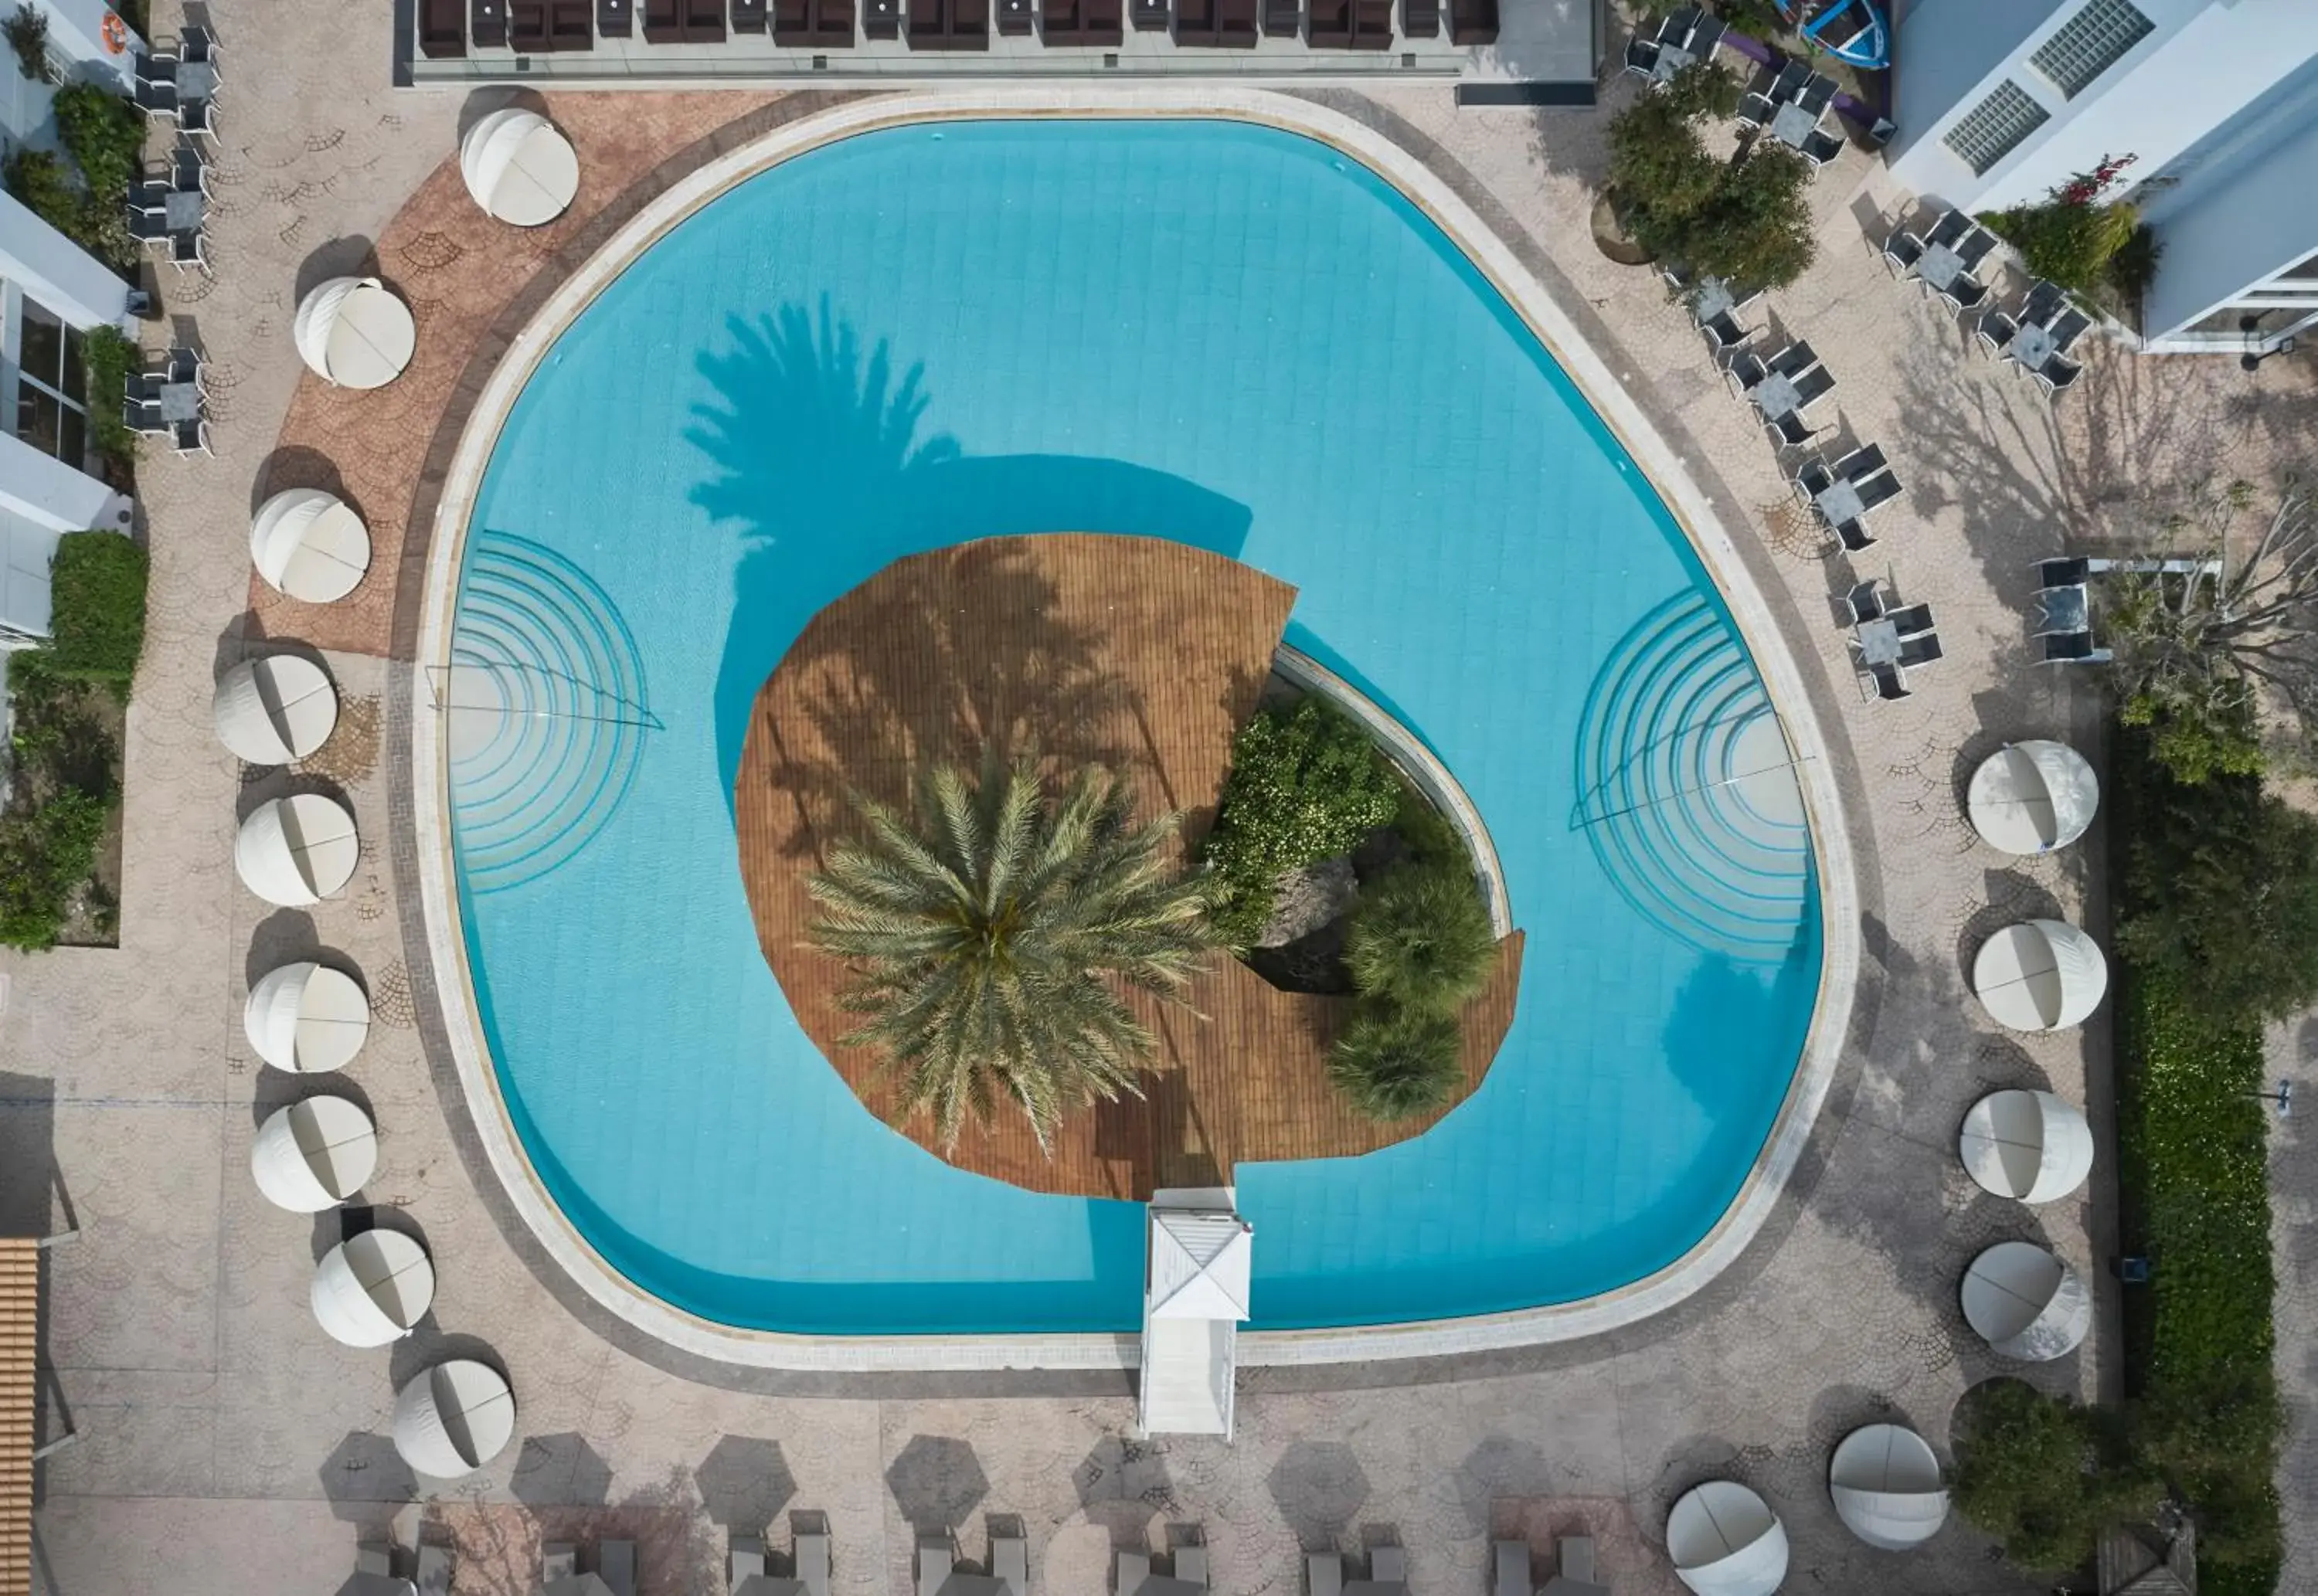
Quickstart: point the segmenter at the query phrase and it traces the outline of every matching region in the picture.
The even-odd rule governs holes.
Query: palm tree
[[[1027,1115],[1043,1149],[1066,1112],[1130,1092],[1154,1040],[1125,1001],[1124,988],[1177,1001],[1216,940],[1207,920],[1208,889],[1205,877],[1178,877],[1167,857],[1177,816],[1137,825],[1127,785],[1101,767],[1081,769],[1059,795],[1050,794],[1033,761],[990,759],[976,778],[952,767],[936,771],[921,785],[910,817],[856,796],[868,838],[839,845],[808,887],[823,911],[808,930],[816,947],[853,963],[857,974],[840,1002],[868,1019],[843,1041],[881,1049],[900,1089],[903,1114],[930,1107],[943,1146],[952,1146],[968,1115],[984,1125],[1002,1098]]]

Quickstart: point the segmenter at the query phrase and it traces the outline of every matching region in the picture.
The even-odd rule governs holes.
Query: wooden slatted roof
[[[30,1596],[31,1583],[31,1528],[36,1411],[36,1367],[40,1249],[36,1239],[0,1239],[0,1596]]]
[[[1145,813],[1182,810],[1190,839],[1212,821],[1235,731],[1254,710],[1295,595],[1292,588],[1226,557],[1172,542],[1084,534],[988,540],[901,560],[818,614],[759,691],[747,735],[735,794],[740,859],[761,945],[802,1026],[873,1113],[891,1121],[895,1103],[876,1074],[876,1056],[837,1043],[858,1021],[835,1005],[847,972],[804,940],[813,909],[804,880],[851,823],[849,788],[892,804],[905,802],[913,772],[933,763],[974,761],[985,737],[1039,749],[1061,766],[1099,760],[1131,774]],[[1356,1155],[1420,1134],[1438,1115],[1382,1126],[1349,1110],[1325,1076],[1325,1051],[1349,1013],[1349,1000],[1281,992],[1234,960],[1219,955],[1182,1009],[1145,1008],[1160,1045],[1142,1096],[1074,1116],[1047,1156],[1018,1113],[966,1132],[946,1155],[955,1165],[1040,1191],[1142,1199],[1159,1188],[1227,1182],[1237,1162]],[[1480,1081],[1512,1019],[1522,947],[1518,933],[1504,941],[1491,982],[1465,1014],[1465,1097]],[[939,1153],[928,1115],[896,1127]]]

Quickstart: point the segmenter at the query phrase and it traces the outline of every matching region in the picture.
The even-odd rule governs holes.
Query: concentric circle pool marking
[[[1854,947],[1837,947],[1838,968],[1830,987],[1821,986],[1818,1019],[1820,1043],[1811,1049],[1811,1068],[1784,1095],[1777,1134],[1761,1145],[1750,1170],[1741,1170],[1743,1189],[1686,1253],[1643,1279],[1595,1296],[1589,1302],[1479,1314],[1444,1323],[1394,1323],[1347,1336],[1331,1332],[1258,1332],[1247,1343],[1251,1360],[1324,1360],[1335,1357],[1403,1354],[1504,1344],[1586,1332],[1621,1323],[1685,1296],[1733,1256],[1756,1224],[1789,1167],[1832,1068],[1833,1045],[1825,1040],[1829,1018],[1839,1021],[1847,1000]],[[602,1269],[535,1180],[535,1170],[514,1138],[537,1127],[528,1125],[519,1087],[511,1089],[501,1111],[510,1117],[489,1116],[486,1143],[526,1217],[578,1275],[592,1294],[659,1334],[714,1356],[737,1357],[750,1361],[816,1367],[962,1367],[986,1364],[993,1357],[1009,1361],[1110,1363],[1121,1353],[1110,1338],[1017,1333],[1002,1349],[990,1342],[939,1334],[923,1340],[803,1340],[776,1333],[749,1335],[717,1325],[707,1317],[643,1298]],[[1454,198],[1400,154],[1331,114],[1267,95],[1209,91],[1192,95],[1153,92],[1133,97],[1146,108],[1181,113],[1224,113],[1254,121],[1289,122],[1359,148],[1362,156],[1391,173],[1394,182],[1421,193],[1434,216],[1446,215],[1469,250],[1487,266],[1489,276],[1502,285],[1511,283],[1523,318],[1553,332],[1565,363],[1573,361],[1597,399],[1628,438],[1641,440],[1645,454],[1658,468],[1671,465],[1638,412],[1609,386],[1596,363],[1532,285],[1525,291],[1502,248],[1464,214]],[[814,139],[824,139],[875,121],[903,121],[957,108],[937,96],[896,99],[880,113],[833,113],[811,130],[786,132],[732,157],[639,220],[606,252],[607,261],[632,261],[642,244],[668,229],[671,220],[740,175],[775,162]],[[517,342],[518,372],[505,372],[495,381],[463,446],[439,520],[453,546],[464,524],[481,447],[488,445],[501,408],[513,401],[515,381],[540,369],[547,340],[602,288],[599,273],[580,289],[569,289],[543,315],[540,325]],[[1676,471],[1666,471],[1683,512],[1734,599],[1753,612],[1759,604],[1728,554],[1727,540],[1712,525],[1711,515]],[[462,968],[447,882],[439,869],[430,869],[426,881],[437,964],[457,981]],[[604,1216],[590,1210],[585,1195],[565,1186],[568,1177],[556,1154],[562,1150],[535,1143],[535,1179],[573,1206],[571,1217],[592,1242],[599,1240],[590,1228]],[[463,1074],[485,1100],[498,1101],[478,1036],[460,1024],[452,1027]],[[1260,1179],[1284,1176],[1289,1205],[1280,1210],[1273,1233],[1289,1231],[1288,1246],[1294,1246],[1293,1182],[1314,1172],[1301,1165],[1243,1170],[1244,1199],[1253,1207],[1256,1197],[1248,1190]],[[438,641],[423,657],[436,658],[446,614],[449,573],[441,545],[431,576],[427,634]],[[421,701],[415,774],[431,785],[440,759],[430,741],[442,734]],[[1796,707],[1802,703],[1791,662],[1774,651],[1766,660],[1781,681],[1774,695],[1783,704]],[[1822,822],[1839,818],[1830,784],[1810,780],[1807,800]],[[1304,1292],[1316,1323],[1361,1316],[1323,1301],[1326,1294]],[[1579,401],[1572,406],[1604,455],[1615,455],[1599,424]],[[1801,1008],[1807,1010],[1809,979],[1816,973],[1816,956],[1789,958],[1783,970],[1798,973],[1805,980]],[[1828,870],[1830,883],[1847,904],[1849,888],[1846,856]],[[479,1009],[488,1015],[490,981],[481,964],[473,971]],[[1420,723],[1436,743],[1456,740],[1442,731],[1419,703]],[[1000,109],[1006,96],[975,95],[973,109],[986,115]],[[1451,248],[1436,241],[1435,253],[1470,273],[1471,265]],[[1679,539],[1663,507],[1651,502],[1662,533]],[[421,811],[421,833],[440,825],[439,811]],[[1339,174],[1368,179],[1368,173],[1333,162]],[[1324,653],[1336,636],[1304,640]],[[921,1281],[908,1288],[913,1296],[934,1288]],[[1804,742],[1815,735],[1802,711]],[[1632,469],[1622,456],[1615,469],[1624,474]],[[1389,673],[1378,671],[1388,689],[1396,685]],[[1390,1306],[1396,1318],[1407,1311],[1406,1304]],[[1260,548],[1245,557],[1267,563]],[[1107,101],[1099,109],[1115,112],[1116,101]],[[1283,1276],[1292,1292],[1298,1285],[1292,1275]],[[1364,1161],[1361,1173],[1383,1175]],[[1795,1009],[1792,987],[1783,1007]],[[1692,560],[1693,585],[1703,579]],[[683,694],[669,695],[668,703],[683,703]],[[989,1296],[990,1283],[976,1287]]]

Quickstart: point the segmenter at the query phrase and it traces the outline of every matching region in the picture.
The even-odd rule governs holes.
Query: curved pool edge
[[[444,722],[427,690],[427,672],[446,662],[467,524],[501,427],[541,359],[595,296],[671,228],[746,178],[814,148],[879,129],[945,119],[1155,116],[1238,121],[1322,141],[1374,170],[1453,240],[1575,383],[1682,527],[1733,618],[1793,750],[1819,874],[1823,954],[1810,1032],[1773,1128],[1732,1203],[1684,1256],[1641,1280],[1580,1301],[1464,1318],[1317,1330],[1243,1332],[1240,1360],[1252,1366],[1315,1365],[1449,1356],[1577,1340],[1652,1318],[1697,1293],[1737,1260],[1768,1220],[1799,1161],[1839,1064],[1860,973],[1858,898],[1851,839],[1819,719],[1782,630],[1708,499],[1651,422],[1505,241],[1413,153],[1343,113],[1264,91],[1190,85],[1100,89],[1045,85],[892,94],[813,112],[706,162],[646,204],[556,288],[500,356],[464,425],[435,511],[418,639],[409,671],[411,809],[420,902],[447,1045],[484,1153],[527,1229],[590,1298],[630,1326],[678,1350],[716,1362],[805,1373],[1117,1369],[1136,1366],[1137,1337],[1115,1333],[912,1336],[813,1335],[734,1327],[686,1312],[633,1284],[595,1250],[546,1189],[521,1142],[490,1057],[470,971],[451,844]]]

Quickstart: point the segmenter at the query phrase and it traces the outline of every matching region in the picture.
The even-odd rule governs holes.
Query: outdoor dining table
[[[1900,647],[1897,623],[1888,617],[1861,623],[1855,631],[1862,661],[1870,666],[1899,664],[1900,656]]]
[[[2066,587],[2044,589],[2040,595],[2042,612],[2039,631],[2064,634],[2088,631],[2090,624],[2089,590],[2083,584],[2077,584]]]
[[[1672,44],[1661,44],[1652,67],[1652,77],[1658,82],[1669,82],[1684,69],[1696,63],[1697,58],[1685,49]]]
[[[1780,141],[1800,149],[1819,128],[1819,117],[1793,101],[1779,105],[1773,117],[1769,131]]]
[[[2019,326],[2007,347],[2007,354],[2017,363],[2031,371],[2040,370],[2057,351],[2057,343],[2050,328],[2035,323],[2025,323]]]
[[[1748,397],[1766,422],[1774,422],[1799,410],[1801,400],[1792,379],[1778,372],[1770,372],[1748,392]]]
[[[1915,267],[1916,274],[1925,282],[1936,291],[1944,291],[1951,287],[1965,269],[1963,260],[1946,244],[1930,244],[1925,248]]]
[[[201,416],[201,390],[195,382],[164,382],[158,386],[157,403],[157,413],[164,422],[172,423],[197,420]]]
[[[171,192],[165,195],[163,207],[166,230],[173,233],[194,230],[202,226],[205,212],[204,195],[198,190],[181,192]]]
[[[1709,275],[1699,278],[1692,307],[1694,318],[1702,323],[1736,309],[1736,299],[1729,283],[1722,278]]]
[[[218,81],[217,68],[212,61],[184,61],[176,67],[175,81],[180,101],[207,100],[213,97]]]
[[[1837,480],[1815,497],[1814,503],[1828,524],[1832,526],[1857,519],[1865,514],[1865,509],[1855,483],[1846,480]]]

